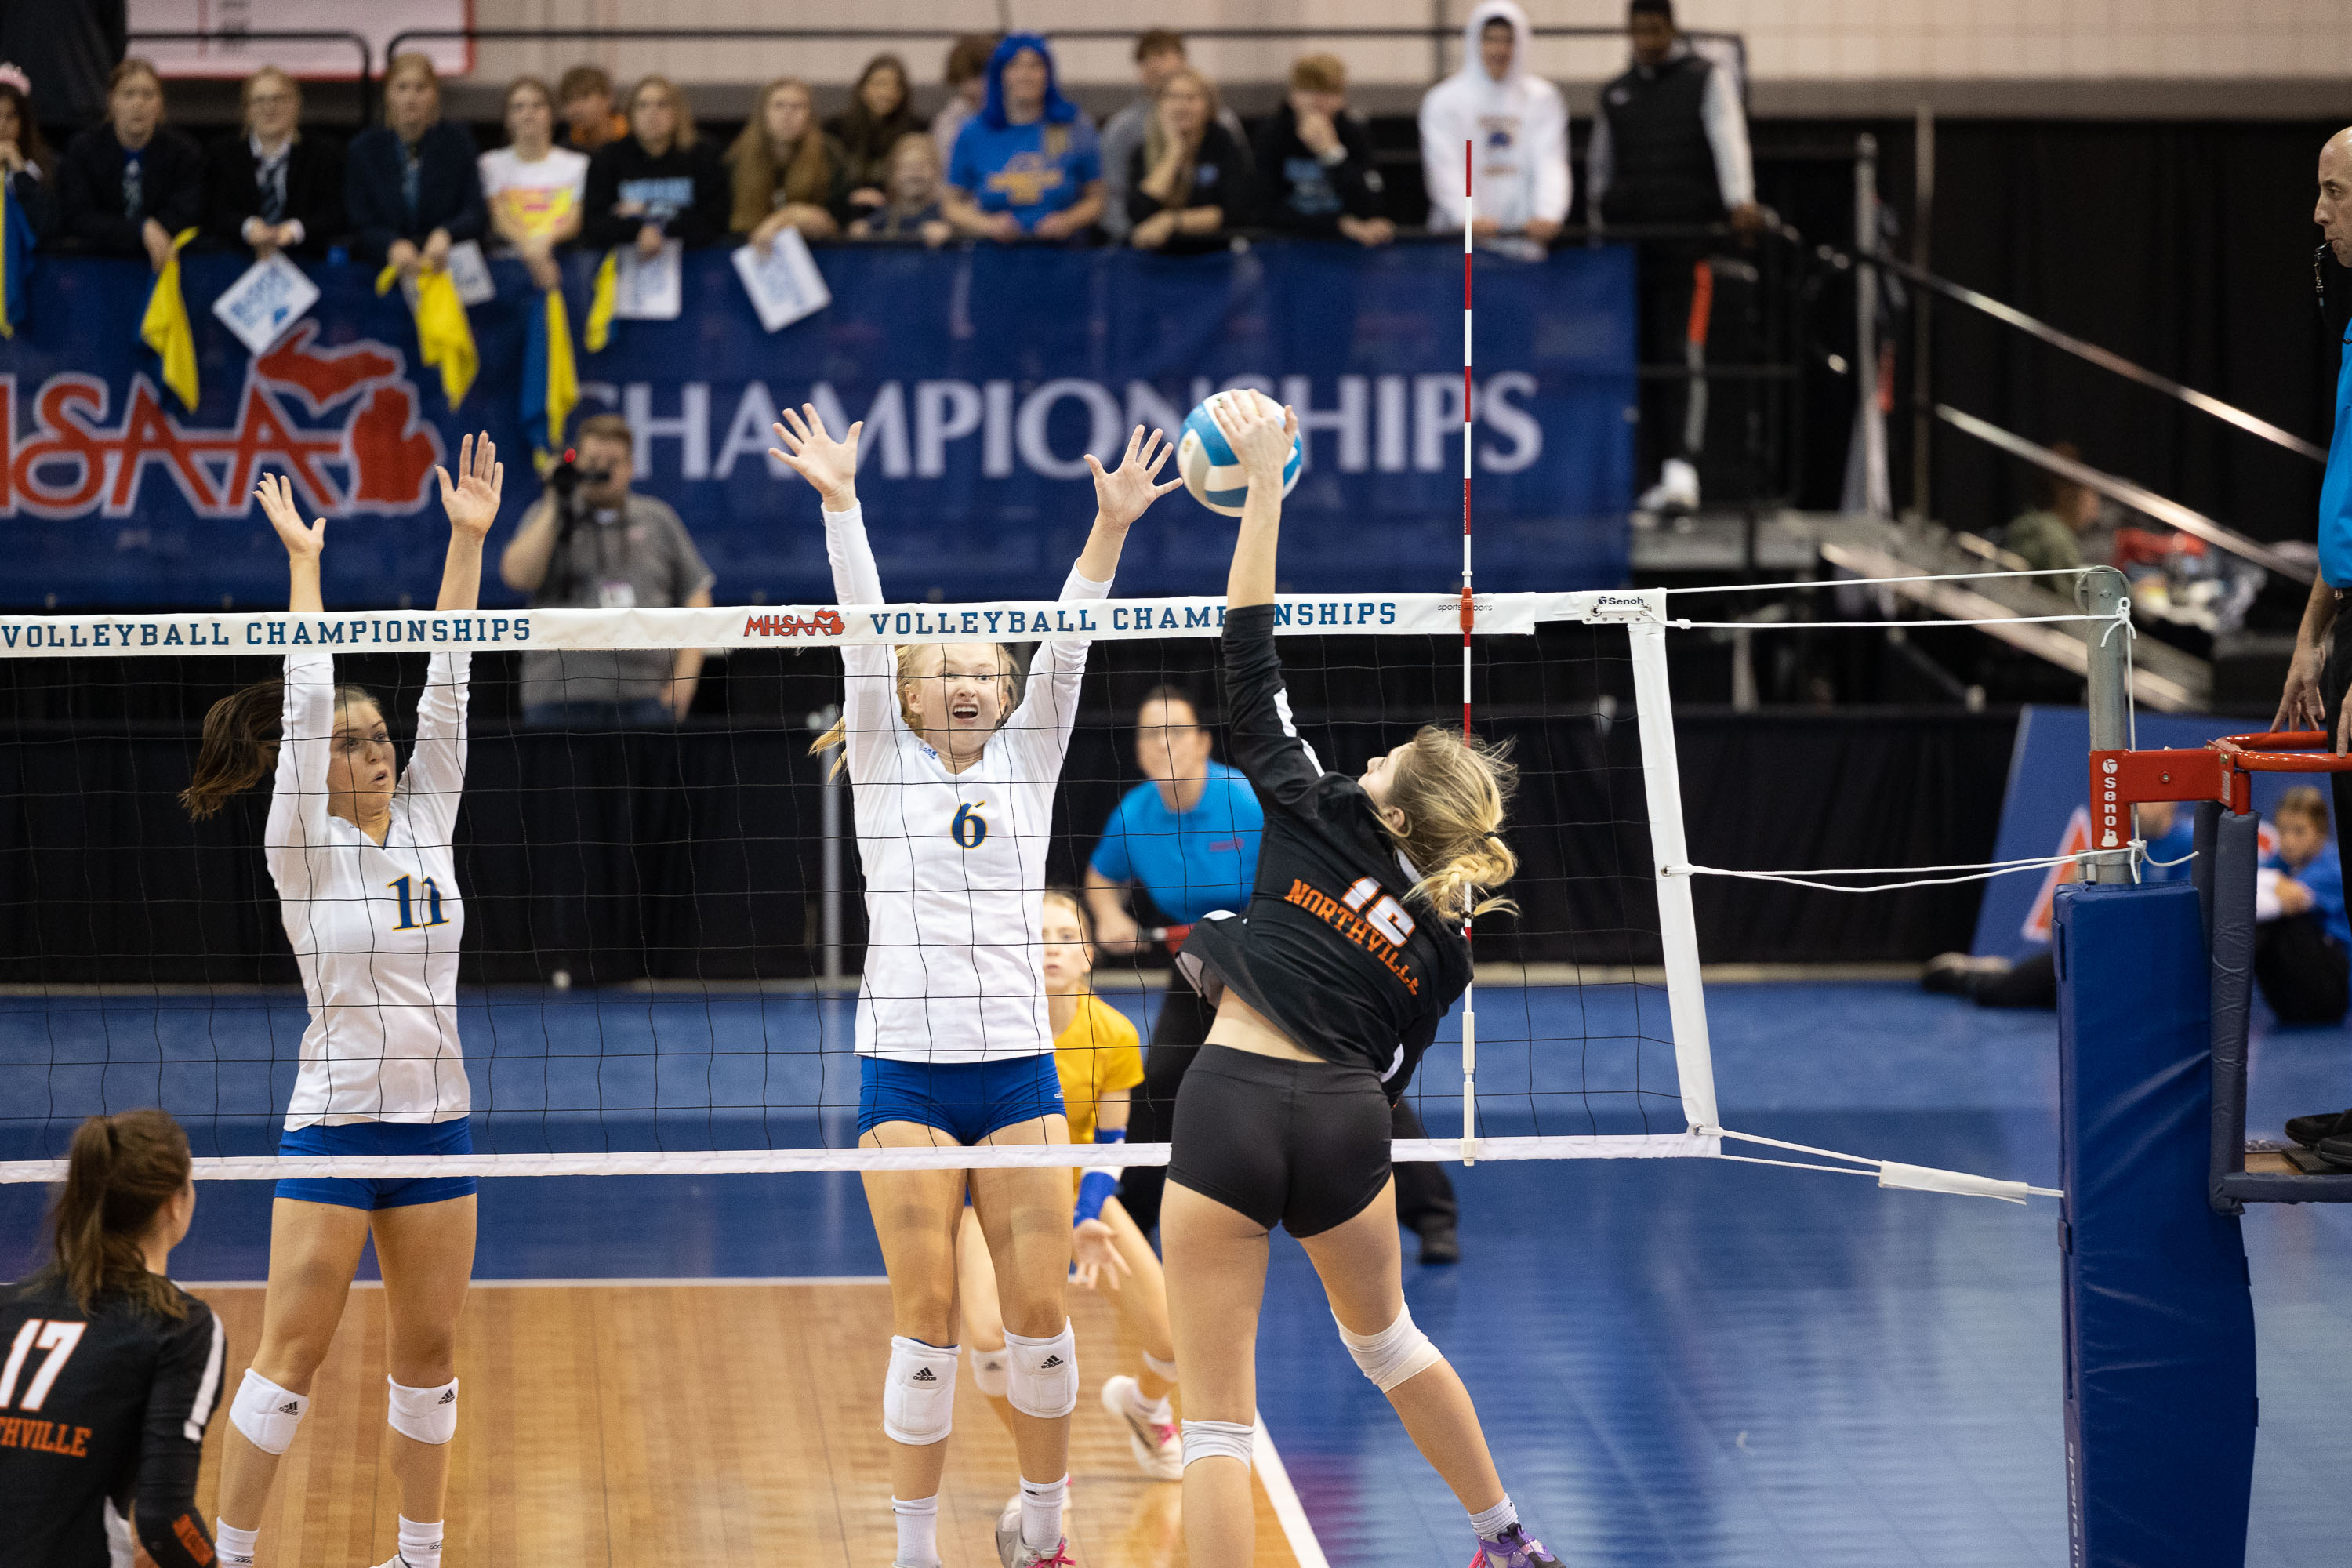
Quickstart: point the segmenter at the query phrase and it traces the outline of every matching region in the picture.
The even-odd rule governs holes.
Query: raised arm
[[[326,842],[329,816],[327,778],[333,723],[334,668],[332,655],[315,647],[288,653],[283,668],[283,705],[272,801],[264,842],[282,897],[301,896],[309,882],[301,856],[283,857],[280,852]],[[288,552],[290,581],[289,609],[298,614],[322,610],[319,565],[323,549],[324,518],[305,526],[296,507],[291,481],[282,476],[265,476],[257,487],[256,497]]]
[[[1210,404],[1213,416],[1244,469],[1248,486],[1229,574],[1227,612],[1248,605],[1273,602],[1284,471],[1298,429],[1296,412],[1285,406],[1279,417],[1265,410],[1255,399],[1219,398]]]
[[[1229,734],[1234,763],[1262,795],[1287,806],[1303,797],[1323,775],[1319,760],[1295,731],[1274,637],[1276,572],[1284,468],[1297,428],[1295,412],[1286,407],[1280,418],[1260,409],[1255,400],[1220,399],[1211,404],[1212,413],[1247,476],[1248,489],[1229,574],[1223,647]]]
[[[451,843],[467,768],[470,655],[462,651],[439,651],[428,658],[427,679],[418,701],[415,746],[398,788],[414,811],[419,841],[437,845]],[[502,492],[503,466],[488,434],[464,438],[458,459],[458,479],[454,484],[446,469],[435,468],[452,531],[437,608],[467,612],[478,606],[483,543],[497,519]]]
[[[812,404],[799,410],[782,409],[781,421],[771,427],[780,443],[769,455],[799,473],[819,494],[837,604],[877,605],[886,602],[855,488],[862,422],[853,423],[840,441],[830,437]],[[890,646],[876,644],[841,647],[845,678],[843,709],[853,776],[863,745],[902,723],[897,695],[896,655]]]
[[[454,486],[446,469],[436,466],[443,506],[452,526],[437,607],[444,611],[478,608],[484,542],[498,516],[502,491],[503,466],[497,458],[495,445],[486,431],[479,437],[465,437],[458,460],[459,479]]]

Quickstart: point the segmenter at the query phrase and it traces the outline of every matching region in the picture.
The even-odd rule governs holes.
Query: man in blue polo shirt
[[[2352,689],[2352,635],[2345,635],[2344,599],[2352,593],[2352,352],[2341,351],[2332,435],[2316,525],[2320,574],[2306,606],[2273,730],[2326,729],[2338,752],[2352,750],[2352,732],[2347,732],[2347,689]],[[2314,218],[2338,264],[2352,268],[2352,128],[2332,135],[2320,151]],[[2329,1159],[2352,1166],[2352,1110],[2338,1115],[2327,1136],[2309,1140]],[[2352,774],[2330,775],[2337,822],[2352,819]],[[2313,1133],[2320,1118],[2297,1118]],[[2341,872],[2345,838],[2339,834],[2336,847]]]
[[[1123,797],[1104,828],[1085,876],[1097,946],[1106,953],[1136,953],[1151,946],[1128,903],[1129,889],[1139,887],[1168,925],[1156,935],[1172,953],[1195,922],[1213,910],[1245,910],[1250,902],[1264,822],[1263,807],[1244,774],[1212,759],[1213,738],[1187,691],[1163,685],[1149,692],[1137,710],[1136,757],[1146,780]],[[1206,1037],[1215,1011],[1178,972],[1171,972],[1147,1055],[1146,1079],[1130,1102],[1129,1138],[1138,1142],[1167,1141],[1181,1079]],[[1421,1237],[1423,1262],[1451,1262],[1459,1259],[1455,1199],[1442,1166],[1416,1163],[1396,1166],[1399,1218]],[[1165,1168],[1138,1166],[1123,1173],[1121,1203],[1147,1235],[1158,1223]],[[1427,1137],[1409,1102],[1402,1102],[1391,1121],[1397,1137]]]

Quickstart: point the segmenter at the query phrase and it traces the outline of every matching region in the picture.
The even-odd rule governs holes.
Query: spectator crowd
[[[731,142],[704,134],[682,85],[651,74],[620,90],[604,68],[583,64],[555,82],[517,78],[503,95],[504,145],[482,153],[470,128],[444,116],[440,79],[426,55],[397,56],[382,81],[382,121],[342,142],[303,123],[301,86],[286,71],[264,67],[242,85],[242,125],[204,147],[170,122],[165,82],[147,60],[123,58],[107,79],[104,118],[54,152],[41,138],[41,85],[0,64],[0,175],[39,246],[166,262],[179,233],[194,228],[205,244],[317,259],[340,250],[366,264],[431,269],[468,239],[513,254],[549,287],[561,248],[764,243],[790,228],[806,238],[1107,242],[1171,252],[1213,250],[1244,229],[1382,245],[1423,214],[1391,214],[1369,123],[1349,109],[1346,67],[1328,53],[1296,60],[1283,101],[1252,131],[1191,60],[1181,35],[1155,27],[1135,43],[1136,97],[1100,126],[1062,89],[1051,42],[1030,32],[957,39],[945,58],[946,105],[925,117],[906,59],[885,52],[862,68],[842,112],[821,119],[809,84],[788,77],[766,83]],[[1528,63],[1532,33],[1517,0],[1484,0],[1470,16],[1462,69],[1430,89],[1420,112],[1431,228],[1459,230],[1465,217],[1463,142],[1478,141],[1476,228],[1548,244],[1566,222],[1573,186],[1564,100]],[[1722,105],[1738,100],[1717,81],[1706,99],[1719,155]],[[1667,0],[1633,0],[1634,12],[1665,11]],[[1621,154],[1620,183],[1639,171]]]

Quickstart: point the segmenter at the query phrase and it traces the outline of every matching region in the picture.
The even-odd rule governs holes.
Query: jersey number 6
[[[1401,946],[1410,939],[1416,926],[1415,921],[1392,896],[1381,894],[1374,903],[1373,896],[1380,891],[1380,885],[1371,878],[1362,878],[1354,882],[1342,901],[1348,909],[1358,913],[1370,925],[1391,942]]]
[[[988,823],[977,813],[986,803],[982,801],[960,805],[951,825],[951,837],[960,847],[968,850],[976,849],[983,843],[988,832]]]

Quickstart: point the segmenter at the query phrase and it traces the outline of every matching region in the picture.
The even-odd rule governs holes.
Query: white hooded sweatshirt
[[[1531,218],[1564,222],[1572,194],[1567,110],[1557,87],[1528,70],[1532,37],[1527,15],[1514,0],[1484,0],[1471,13],[1465,27],[1465,57],[1461,69],[1428,90],[1420,108],[1419,127],[1432,228],[1460,230],[1464,226],[1464,143],[1475,141],[1475,216],[1495,220],[1507,231],[1521,230]],[[1480,36],[1487,22],[1507,20],[1515,31],[1515,44],[1508,71],[1499,82],[1489,76],[1481,58]]]

